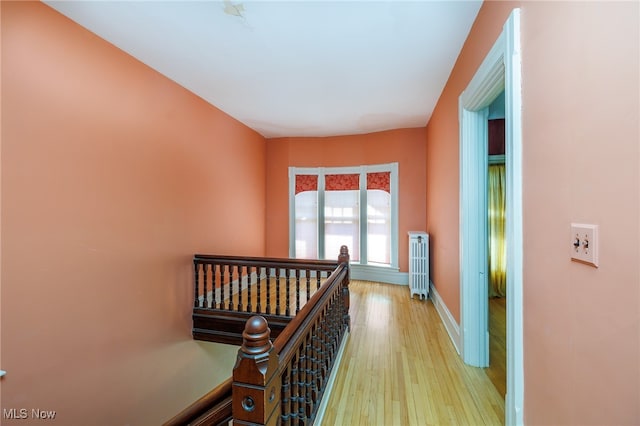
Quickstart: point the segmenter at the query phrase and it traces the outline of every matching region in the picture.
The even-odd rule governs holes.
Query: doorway
[[[508,300],[506,289],[506,239],[505,226],[506,210],[505,200],[506,184],[505,173],[506,169],[505,158],[505,133],[504,90],[493,102],[489,107],[488,126],[488,209],[487,213],[488,227],[488,299],[489,366],[484,370],[500,395],[505,399],[506,391],[506,307]]]
[[[465,363],[484,368],[489,364],[488,306],[488,273],[487,178],[488,168],[487,127],[488,107],[501,91],[505,90],[506,146],[506,196],[507,292],[509,299],[507,306],[507,380],[505,403],[506,425],[523,425],[523,405],[524,397],[522,303],[522,216],[522,157],[520,35],[520,18],[519,9],[515,9],[508,18],[499,37],[459,99],[460,119],[460,231],[461,322],[462,354]]]

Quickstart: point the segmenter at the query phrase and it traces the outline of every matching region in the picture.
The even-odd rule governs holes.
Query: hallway
[[[504,423],[504,401],[485,373],[483,369],[466,366],[456,352],[432,302],[409,298],[409,287],[353,280],[350,286],[351,298],[351,333],[322,424],[332,425],[499,425]]]

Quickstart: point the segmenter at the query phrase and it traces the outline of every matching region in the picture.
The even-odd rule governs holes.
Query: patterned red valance
[[[295,194],[307,191],[317,191],[318,187],[318,175],[296,175],[296,181]]]
[[[373,189],[382,190],[390,193],[390,172],[378,172],[376,173],[367,173],[367,189]]]
[[[359,190],[359,174],[336,174],[332,175],[325,175],[325,190],[329,191],[331,190],[335,191],[340,190]]]

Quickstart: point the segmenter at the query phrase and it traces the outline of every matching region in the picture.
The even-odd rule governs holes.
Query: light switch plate
[[[571,243],[570,247],[571,253],[571,260],[598,267],[598,226],[591,224],[583,224],[571,223]]]

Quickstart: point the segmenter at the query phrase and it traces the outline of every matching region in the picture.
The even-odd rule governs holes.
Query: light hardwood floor
[[[490,365],[485,371],[487,375],[490,379],[500,394],[504,397],[506,392],[506,308],[507,298],[489,298],[489,305]]]
[[[504,421],[504,400],[483,370],[465,365],[456,352],[432,302],[409,298],[409,287],[353,280],[350,286],[351,300],[351,332],[322,424],[328,425],[501,425]]]

